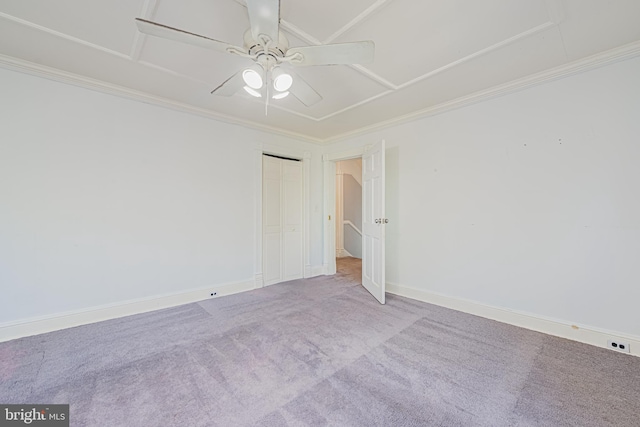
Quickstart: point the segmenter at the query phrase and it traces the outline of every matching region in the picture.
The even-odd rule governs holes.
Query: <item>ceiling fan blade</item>
[[[314,65],[354,64],[365,64],[373,61],[375,49],[375,45],[373,41],[356,42],[292,48],[287,51],[287,57],[291,57],[291,63],[295,65],[307,66]],[[300,60],[292,56],[297,54],[301,54]]]
[[[230,77],[218,86],[218,87],[211,91],[211,95],[212,94],[223,96],[232,96],[245,85],[244,81],[242,77],[242,70]]]
[[[305,105],[309,107],[315,104],[323,99],[321,95],[316,92],[308,83],[297,74],[289,70],[286,71],[293,77],[293,83],[289,91],[293,95]]]
[[[252,35],[254,39],[259,41],[258,35],[262,34],[267,36],[273,41],[278,42],[279,38],[279,19],[280,0],[246,0],[247,7],[251,26]]]
[[[140,32],[150,35],[183,43],[209,49],[226,52],[230,49],[238,51],[244,51],[244,49],[204,36],[192,33],[143,19],[136,18],[136,23]]]

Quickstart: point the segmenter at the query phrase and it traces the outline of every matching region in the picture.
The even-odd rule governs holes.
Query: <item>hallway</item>
[[[336,264],[337,270],[336,275],[342,278],[347,279],[356,283],[361,284],[362,282],[362,259],[357,258],[353,257],[342,257],[340,258],[336,258]]]

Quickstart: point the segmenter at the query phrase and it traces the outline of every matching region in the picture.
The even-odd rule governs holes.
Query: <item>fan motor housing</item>
[[[288,50],[289,46],[288,40],[281,30],[279,33],[279,39],[276,44],[269,43],[266,50],[264,43],[254,38],[252,34],[251,30],[247,30],[244,35],[244,44],[246,49],[250,55],[255,56],[257,61],[263,65],[271,65],[270,63],[276,64],[279,58],[283,58]]]

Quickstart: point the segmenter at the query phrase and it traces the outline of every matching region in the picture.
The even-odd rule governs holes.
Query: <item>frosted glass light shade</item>
[[[275,90],[281,92],[287,91],[292,85],[293,81],[292,76],[286,73],[283,73],[276,76],[273,83],[274,87]]]
[[[259,92],[252,88],[248,86],[244,86],[245,91],[251,95],[259,98],[263,96],[259,93]]]
[[[260,89],[263,85],[263,81],[262,78],[258,72],[252,69],[247,69],[243,71],[242,76],[244,81],[247,85],[249,87],[256,90]]]

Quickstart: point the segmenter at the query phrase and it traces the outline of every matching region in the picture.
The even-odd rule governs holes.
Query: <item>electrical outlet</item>
[[[629,345],[628,343],[619,341],[617,340],[608,340],[608,348],[621,352],[629,353],[630,352]]]

